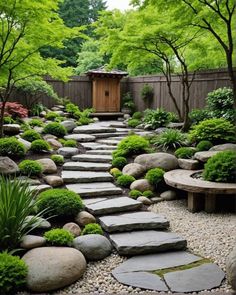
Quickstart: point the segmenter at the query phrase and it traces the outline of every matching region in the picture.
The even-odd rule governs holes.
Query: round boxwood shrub
[[[48,124],[44,127],[44,128],[43,132],[49,134],[53,135],[57,137],[61,137],[65,136],[67,132],[65,127],[59,123],[55,122],[53,122]]]
[[[79,195],[72,191],[65,189],[50,189],[48,190],[43,192],[39,194],[38,199],[39,197],[39,202],[38,207],[40,211],[48,208],[49,211],[45,214],[48,216],[53,216],[55,215],[59,217],[63,217],[74,216],[80,211],[83,209],[83,203]]]
[[[203,140],[208,140],[212,142],[214,144],[219,144],[229,142],[235,142],[236,140],[236,130],[234,125],[228,121],[222,118],[215,118],[211,119],[205,120],[194,126],[192,130],[191,130],[189,134],[191,142],[199,142]]]
[[[146,151],[146,150],[149,146],[149,141],[144,138],[138,135],[131,135],[127,137],[121,140],[121,141],[118,145],[118,151],[121,151],[125,154],[122,156],[125,156],[139,154]]]
[[[31,176],[39,176],[41,174],[43,169],[41,164],[36,161],[32,160],[23,160],[19,165],[20,172],[24,175]]]
[[[8,138],[0,138],[0,156],[7,156],[11,158],[20,158],[24,156],[26,152],[24,145],[15,138],[14,137],[10,137]]]
[[[137,119],[129,119],[128,122],[128,126],[132,128],[135,128],[136,127],[142,123],[141,120]]]
[[[138,190],[132,190],[129,192],[129,196],[132,198],[136,199],[144,194],[140,191]]]
[[[96,223],[91,223],[86,225],[85,226],[83,230],[82,229],[81,235],[96,234],[98,234],[103,235],[103,231],[100,225]]]
[[[145,178],[146,179],[150,182],[149,183],[155,186],[157,186],[163,179],[163,178],[165,171],[163,169],[159,168],[155,168],[151,169],[146,173]]]
[[[63,229],[53,229],[44,233],[44,237],[49,244],[57,246],[69,245],[73,242],[74,236],[74,235],[67,230]]]
[[[77,141],[72,139],[68,140],[67,139],[64,143],[64,146],[67,147],[77,147]]]
[[[33,152],[38,153],[45,152],[43,151],[48,151],[50,150],[50,146],[49,143],[42,139],[37,139],[39,140],[34,140],[31,144],[30,150]]]
[[[212,146],[213,148],[213,145],[210,141],[206,140],[203,140],[201,141],[197,144],[196,149],[199,151],[208,151]]]
[[[177,158],[188,159],[192,158],[196,151],[194,148],[188,147],[180,147],[182,148],[178,148],[175,152],[175,155]]]
[[[117,184],[124,187],[128,187],[132,184],[131,183],[135,181],[135,178],[133,176],[122,174],[124,175],[119,176],[117,179]]]
[[[133,119],[141,120],[143,115],[142,116],[142,112],[134,112],[132,116],[132,120]]]
[[[32,119],[29,123],[30,126],[33,127],[37,127],[35,126],[39,127],[42,127],[43,126],[43,122],[39,119]]]
[[[141,194],[144,196],[148,198],[150,198],[154,196],[154,193],[150,190],[146,190],[148,191],[145,191]]]
[[[110,174],[116,179],[123,174],[122,173],[118,168],[113,168],[110,170]]]
[[[52,121],[56,119],[56,118],[60,116],[56,113],[54,112],[48,112],[46,115],[46,119],[48,120],[52,120]]]
[[[118,168],[118,169],[122,169],[127,163],[127,159],[124,157],[115,157],[112,161],[112,166]]]
[[[235,183],[236,181],[236,152],[234,151],[222,151],[211,157],[204,166],[203,177],[204,179],[209,181],[218,182]]]
[[[126,155],[125,151],[123,150],[118,149],[116,150],[113,152],[112,151],[112,155],[113,159],[119,157],[125,157]]]
[[[52,155],[51,158],[54,162],[55,164],[59,166],[62,165],[63,165],[64,161],[64,157],[61,155]]]
[[[24,140],[31,142],[35,141],[36,140],[41,139],[41,135],[37,132],[34,130],[28,130],[24,132],[21,136]]]
[[[1,253],[0,254],[0,294],[5,294],[3,295],[12,294],[16,294],[21,288],[25,286],[27,273],[28,273],[28,269],[26,263],[17,256],[14,256],[9,254],[5,252]]]

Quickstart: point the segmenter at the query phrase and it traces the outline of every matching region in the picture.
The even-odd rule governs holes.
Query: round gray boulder
[[[77,125],[74,121],[70,120],[65,120],[67,121],[62,121],[60,124],[65,127],[68,132],[72,132],[75,127],[76,129]]]
[[[86,211],[82,211],[80,212],[79,212],[75,218],[76,223],[83,227],[84,226],[91,223],[96,223],[96,219],[93,215]]]
[[[46,292],[62,288],[66,286],[71,284],[80,278],[83,274],[86,268],[86,261],[82,253],[74,248],[64,247],[43,247],[41,248],[36,248],[29,251],[22,257],[28,267],[27,286],[30,291],[37,292]]]
[[[43,169],[43,173],[49,174],[54,173],[58,172],[57,171],[57,167],[53,160],[52,160],[48,158],[45,158],[41,159],[35,160],[42,165]]]
[[[73,242],[74,247],[83,253],[87,260],[99,260],[103,259],[108,256],[109,256],[112,250],[112,246],[109,240],[105,237],[101,235],[97,234],[89,234],[91,235],[86,235],[75,238]]]
[[[225,143],[227,144],[222,144],[214,146],[211,149],[210,147],[210,151],[225,151],[227,150],[236,151],[236,144],[230,143]]]
[[[16,163],[8,157],[0,157],[0,174],[11,174],[16,173],[20,170],[19,169]]]
[[[141,165],[137,163],[132,163],[125,165],[122,171],[123,174],[130,175],[136,178],[142,177],[146,170],[144,169],[146,168]]]
[[[140,180],[136,180],[133,182],[132,183],[130,187],[131,190],[138,190],[142,192],[149,190],[153,191],[154,189],[154,187],[149,183],[147,179],[138,179]]]

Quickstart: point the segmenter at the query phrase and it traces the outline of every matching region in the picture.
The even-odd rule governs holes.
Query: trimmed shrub
[[[117,178],[117,184],[124,187],[128,187],[132,184],[131,183],[135,181],[135,178],[132,176],[123,174]]]
[[[11,137],[7,138],[0,138],[0,156],[7,156],[11,158],[20,158],[24,156],[26,152],[26,150],[23,144],[20,142],[14,137]]]
[[[46,119],[48,120],[52,120],[53,121],[58,117],[60,116],[56,113],[54,112],[48,112],[46,115]]]
[[[178,158],[187,159],[191,159],[196,152],[196,149],[189,147],[182,147],[178,149],[175,152],[175,156]]]
[[[26,282],[26,278],[28,271],[28,269],[26,263],[17,256],[15,256],[11,255],[6,252],[2,252],[4,253],[0,253],[0,289],[1,294],[7,295],[8,294],[16,294],[21,288],[25,286]]]
[[[82,117],[84,116],[80,117],[79,122],[80,124],[84,125],[88,125],[88,124],[93,122],[93,120],[87,117]]]
[[[140,191],[138,190],[132,190],[129,192],[129,196],[132,198],[136,199],[144,194]]]
[[[37,131],[33,130],[28,130],[24,132],[21,136],[24,140],[31,142],[35,141],[36,140],[41,139],[41,136]]]
[[[118,169],[122,169],[127,163],[127,161],[125,157],[117,157],[113,159],[112,162],[112,166],[118,168]]]
[[[128,122],[128,126],[132,128],[134,128],[142,123],[141,120],[137,119],[129,119]]]
[[[43,210],[47,208],[48,208],[49,212],[46,213],[47,216],[53,216],[55,215],[59,217],[75,216],[77,213],[83,209],[83,203],[79,195],[73,192],[66,189],[50,189],[48,190],[43,192],[39,194],[38,198],[39,200],[38,206],[39,210]]]
[[[33,152],[37,153],[41,153],[45,151],[49,151],[50,150],[50,146],[48,142],[42,139],[37,139],[39,140],[34,140],[31,144],[30,150]]]
[[[143,116],[142,112],[134,112],[132,116],[132,120],[133,119],[141,120]]]
[[[103,231],[100,225],[96,223],[91,223],[86,225],[85,226],[83,230],[82,229],[81,235],[96,234],[98,234],[103,235]]]
[[[204,166],[203,177],[204,179],[209,181],[218,182],[235,183],[236,181],[236,152],[232,151],[222,151],[211,157]]]
[[[122,173],[118,168],[113,168],[110,170],[110,174],[116,179],[123,174]]]
[[[196,149],[199,151],[208,151],[212,146],[213,148],[213,145],[210,141],[206,140],[202,140],[204,141],[201,141],[197,144]]]
[[[33,127],[37,126],[38,127],[42,127],[44,125],[42,121],[39,119],[32,119],[29,123],[30,126]]]
[[[9,116],[4,116],[3,120],[3,124],[13,124],[16,122]]]
[[[113,153],[112,151],[112,155],[113,159],[119,157],[124,157],[126,154],[124,150],[117,149],[117,151],[116,149]]]
[[[118,152],[122,151],[124,156],[139,154],[146,151],[146,150],[149,146],[149,141],[144,138],[138,135],[131,135],[127,137],[121,140],[121,141],[118,145],[117,150],[118,148]]]
[[[43,132],[44,130],[44,134],[45,133],[51,134],[57,137],[61,137],[65,136],[67,132],[65,127],[60,124],[56,122],[52,122],[54,123],[50,123],[45,126]]]
[[[235,142],[236,140],[236,130],[234,125],[228,121],[222,118],[213,118],[215,119],[211,119],[205,120],[194,126],[192,130],[191,130],[189,134],[191,142],[199,142],[203,140],[208,140],[212,142],[214,144],[219,144],[227,142]]]
[[[61,246],[66,246],[71,245],[72,241],[73,243],[74,235],[67,230],[63,229],[53,229],[44,233],[44,237],[48,243],[52,244],[50,245]]]
[[[141,194],[144,196],[148,198],[150,198],[154,196],[154,193],[150,190],[146,190],[148,191],[145,191]]]
[[[78,107],[77,105],[76,107],[76,105],[72,103],[68,103],[67,105],[66,103],[66,112],[71,113],[69,114],[73,114],[79,111],[80,111]]]
[[[72,139],[68,140],[66,140],[63,145],[66,147],[77,147],[77,141]]]
[[[41,164],[36,161],[32,160],[23,160],[19,165],[20,172],[24,175],[31,176],[39,176],[41,174],[43,169]]]
[[[194,109],[189,113],[189,117],[191,121],[191,123],[195,125],[202,121],[207,120],[205,119],[210,119],[211,117],[209,110],[205,109]]]
[[[152,169],[151,169],[146,173],[145,178],[146,179],[148,180],[150,184],[154,185],[156,188],[157,186],[163,179],[165,171],[163,169],[159,168],[154,168]]]
[[[179,147],[183,146],[187,144],[187,137],[185,134],[181,133],[181,131],[173,129],[167,129],[167,130],[163,132],[158,136],[155,139],[153,143],[156,146],[161,149],[165,151],[171,149],[175,149]]]
[[[62,165],[63,165],[64,161],[64,157],[61,155],[52,155],[51,158],[51,160],[53,160],[55,164],[59,166]]]
[[[157,129],[157,128],[166,126],[170,121],[169,114],[164,110],[160,108],[156,110],[150,109],[145,110],[144,115],[144,120],[143,118],[144,123],[148,125],[150,129]]]

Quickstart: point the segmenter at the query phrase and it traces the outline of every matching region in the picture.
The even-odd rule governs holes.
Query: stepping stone
[[[72,184],[66,185],[66,188],[75,192],[81,196],[82,197],[98,197],[103,196],[118,195],[122,193],[122,189],[118,187],[116,187],[113,183],[109,182],[101,182],[99,183],[88,183]]]
[[[101,182],[112,181],[113,179],[112,175],[110,173],[106,172],[102,172],[84,171],[69,171],[66,170],[62,171],[62,178],[65,183],[80,183]]]
[[[68,147],[61,147],[63,148],[59,148],[57,152],[59,153],[57,154],[64,156],[65,158],[69,158],[77,154],[78,154],[79,151],[78,148]]]
[[[113,155],[111,154],[115,151],[113,150],[89,150],[85,153],[87,154],[100,155]]]
[[[110,147],[110,145],[113,146],[117,146],[118,145],[120,141],[107,139],[102,139],[104,140],[97,140],[97,143],[109,145]]]
[[[124,132],[120,132],[106,133],[97,133],[91,134],[94,136],[98,139],[102,139],[111,137],[120,135],[121,136],[127,136],[128,132],[127,130],[127,133],[125,129]]]
[[[95,141],[96,137],[95,139],[95,136],[90,135],[86,134],[72,134],[64,136],[64,139],[69,140],[73,139],[74,140],[78,141],[79,142],[90,142]]]
[[[169,225],[168,221],[163,215],[150,212],[134,212],[132,213],[122,214],[118,215],[114,215],[104,216],[99,218],[100,223],[104,230],[110,233],[117,232],[137,230],[144,229],[167,229]]]
[[[103,144],[97,143],[81,143],[82,146],[88,150],[105,150],[110,149],[115,150],[116,148],[116,146],[111,146]]]
[[[75,161],[87,162],[102,163],[111,163],[112,159],[112,156],[108,155],[95,155],[87,154],[83,154],[81,155],[76,155],[72,157],[72,160]]]
[[[102,215],[120,212],[126,211],[130,211],[139,209],[142,207],[142,203],[132,199],[128,197],[119,197],[121,198],[116,198],[110,199],[93,204],[87,205],[86,207],[92,214],[97,215]]]
[[[115,140],[119,142],[127,136],[112,136],[114,137],[110,137],[107,139],[111,140]]]
[[[82,162],[81,162],[68,162],[64,164],[62,168],[64,169],[62,170],[79,171],[108,171],[112,166],[111,164],[103,163]]]
[[[85,206],[88,205],[96,203],[107,200],[107,198],[103,198],[105,197],[101,198],[94,198],[84,199],[83,202]]]
[[[73,133],[86,134],[103,133],[107,133],[116,132],[116,130],[115,128],[111,128],[98,126],[91,125],[88,125],[84,126],[80,126],[76,127],[73,131]]]
[[[118,122],[116,123],[112,123],[109,125],[110,127],[119,128],[125,128],[128,126],[124,123],[122,122]]]
[[[144,230],[142,231],[136,231],[124,233],[116,233],[110,235],[110,239],[119,254],[127,256],[152,253],[163,252],[170,250],[182,250],[186,248],[187,244],[186,240],[174,233],[168,232],[164,232],[152,230]]]
[[[220,286],[225,276],[224,272],[215,264],[211,263],[207,263],[200,266],[185,270],[172,272],[165,274],[164,278],[167,284],[172,292],[196,292],[205,290],[209,290]]]
[[[119,273],[134,272],[145,271],[149,271],[149,272],[168,268],[172,268],[196,262],[203,259],[202,258],[185,251],[174,251],[176,252],[161,253],[135,256],[125,261],[111,272],[114,274]]]

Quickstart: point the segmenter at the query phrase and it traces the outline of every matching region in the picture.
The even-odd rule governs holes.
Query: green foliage
[[[150,184],[154,185],[156,188],[158,185],[163,179],[165,171],[163,169],[159,168],[154,168],[152,169],[151,169],[146,173],[145,178],[146,179],[148,180]]]
[[[3,121],[4,124],[14,124],[15,122],[16,121],[9,116],[4,116]]]
[[[46,191],[39,194],[38,199],[39,201],[38,206],[39,210],[43,210],[47,208],[49,209],[49,212],[46,214],[51,216],[55,215],[59,217],[74,216],[80,211],[81,211],[83,207],[83,203],[80,197],[80,196],[73,192],[66,189],[51,189]]]
[[[233,124],[226,120],[222,118],[213,118],[215,119],[211,119],[205,120],[194,126],[193,125],[193,129],[189,132],[190,140],[193,142],[198,142],[204,140],[208,140],[212,142],[214,144],[218,144],[228,142],[234,142],[236,141],[236,137],[235,128]]]
[[[135,108],[135,104],[130,92],[128,92],[124,94],[122,98],[122,107],[130,109],[131,113],[134,112]]]
[[[42,103],[35,103],[30,110],[31,115],[34,116],[39,116],[41,112],[45,111],[46,109]]]
[[[37,131],[33,130],[28,130],[24,132],[21,136],[24,140],[31,142],[35,141],[36,140],[41,139],[41,136]]]
[[[122,173],[118,168],[113,168],[110,170],[110,174],[116,179],[123,174]]]
[[[141,96],[143,100],[149,100],[149,101],[153,100],[154,92],[154,91],[153,87],[148,84],[145,84],[142,89],[141,92]]]
[[[67,105],[66,103],[66,112],[71,113],[69,114],[73,114],[79,111],[80,111],[79,108],[79,107],[72,103],[68,103]]]
[[[10,137],[8,138],[0,138],[0,156],[7,156],[11,158],[20,158],[24,156],[26,152],[24,145],[15,138],[14,137]]]
[[[112,166],[118,168],[118,169],[122,169],[127,163],[127,161],[125,157],[115,157],[112,161]]]
[[[23,160],[19,165],[20,172],[24,175],[31,176],[29,177],[35,176],[39,176],[42,172],[43,168],[41,164],[36,161],[32,160]]]
[[[205,109],[194,109],[189,113],[189,117],[190,119],[192,124],[198,124],[198,123],[207,119],[211,118],[211,116],[209,110]]]
[[[180,147],[182,148],[178,148],[175,152],[175,156],[178,158],[187,159],[191,159],[196,152],[196,149],[189,147]]]
[[[32,119],[29,123],[30,126],[33,127],[37,126],[38,127],[42,127],[44,125],[42,121],[39,119]]]
[[[81,235],[96,234],[98,234],[103,235],[103,231],[100,225],[96,223],[91,223],[86,225],[85,226],[83,230],[82,229]]]
[[[173,112],[168,112],[169,120],[171,122],[176,122],[174,123],[179,122],[179,118],[177,114]]]
[[[59,166],[62,165],[63,165],[64,161],[64,157],[61,155],[52,155],[51,158],[51,160],[53,160],[55,164]]]
[[[60,116],[56,113],[54,112],[48,112],[46,115],[46,119],[49,120],[53,121]]]
[[[137,119],[129,119],[128,122],[128,126],[132,128],[135,128],[136,127],[142,123],[141,120]]]
[[[72,139],[68,140],[67,139],[64,143],[64,146],[67,147],[77,147],[77,141]]]
[[[138,190],[132,190],[129,192],[129,196],[132,198],[136,199],[144,194],[140,191]]]
[[[134,112],[132,116],[132,120],[133,119],[141,120],[143,116],[142,112]]]
[[[4,253],[0,253],[0,286],[1,294],[7,295],[10,294],[15,294],[23,287],[25,287],[28,270],[26,263],[17,256],[15,256],[11,255],[6,252],[2,252]]]
[[[31,144],[30,150],[33,152],[37,153],[41,153],[47,151],[51,150],[50,149],[50,146],[48,142],[42,139],[37,139],[39,140],[34,140]]]
[[[196,149],[199,151],[208,151],[212,146],[213,148],[213,145],[210,141],[206,140],[203,140],[201,141],[197,144]]]
[[[144,196],[148,198],[150,198],[154,196],[154,193],[150,190],[146,190],[148,191],[145,191],[141,194]]]
[[[144,123],[148,125],[150,129],[157,129],[157,128],[166,126],[170,121],[170,119],[168,114],[169,113],[164,110],[160,108],[160,109],[155,110],[151,109],[146,109],[144,112],[144,117],[143,119]]]
[[[216,182],[224,182],[235,183],[236,181],[236,152],[232,151],[222,151],[211,157],[204,166],[203,177],[206,180]]]
[[[206,99],[207,101],[207,107],[210,112],[211,116],[217,118],[222,118],[235,122],[236,117],[236,113],[234,107],[234,100],[233,93],[232,89],[224,87],[225,88],[220,88],[209,93],[208,94]]]
[[[146,151],[146,150],[149,146],[149,142],[144,138],[140,136],[136,135],[130,135],[121,140],[121,142],[119,143],[117,148],[119,153],[121,151],[123,154],[123,156],[126,156],[139,154]]]
[[[131,183],[135,181],[135,178],[132,176],[123,174],[117,178],[117,184],[121,186],[126,187],[128,188],[131,184]]]
[[[53,229],[48,231],[44,233],[44,237],[49,244],[56,246],[66,246],[71,245],[72,241],[73,243],[74,235],[67,230],[56,228],[58,229]]]
[[[12,180],[5,177],[0,177],[0,250],[9,250],[16,249],[20,242],[23,236],[27,234],[32,230],[38,225],[40,224],[38,217],[42,215],[43,212],[41,211],[35,216],[30,218],[26,218],[34,212],[35,205],[37,207],[38,200],[34,200],[35,192],[30,189],[28,183],[22,181],[18,179],[14,179]],[[0,278],[2,274],[0,270]],[[2,281],[0,279],[0,287]],[[0,261],[1,264],[1,258]]]
[[[80,117],[79,122],[81,125],[87,125],[93,122],[93,120],[87,117],[82,117],[84,116]]]
[[[167,129],[159,135],[153,140],[153,144],[159,148],[165,151],[171,149],[175,149],[179,147],[183,146],[187,144],[187,135],[178,130],[174,129]]]
[[[43,131],[45,132],[43,133],[47,133],[53,135],[57,137],[61,137],[65,136],[67,132],[65,127],[60,124],[56,122],[52,122],[54,123],[50,123],[45,126]]]

